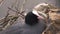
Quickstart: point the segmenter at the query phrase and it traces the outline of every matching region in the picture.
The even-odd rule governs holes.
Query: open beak
[[[44,19],[44,17],[40,16],[36,17],[39,19]]]

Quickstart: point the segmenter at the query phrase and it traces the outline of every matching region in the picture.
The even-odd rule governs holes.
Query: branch
[[[22,17],[24,20],[25,15],[21,14],[25,12],[19,13],[21,12],[11,9],[13,8],[8,7],[8,9],[12,10],[13,12],[17,12],[21,18]]]
[[[51,25],[55,23],[53,20],[53,23],[47,24],[47,28],[41,33],[43,34],[49,29]]]

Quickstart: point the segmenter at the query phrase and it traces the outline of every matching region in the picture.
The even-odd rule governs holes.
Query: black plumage
[[[38,19],[36,18],[39,16],[37,16],[31,12],[27,13],[27,14],[25,18],[25,23],[29,25],[34,25],[38,23]]]

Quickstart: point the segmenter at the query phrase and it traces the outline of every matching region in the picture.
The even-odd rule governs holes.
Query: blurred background
[[[13,9],[14,10],[19,9],[17,10],[21,11],[21,9],[25,11],[26,13],[32,10],[34,7],[35,6],[40,3],[46,3],[51,4],[57,7],[58,8],[60,8],[60,0],[0,0],[0,19],[6,16],[8,11],[8,9],[10,12],[10,14],[14,14],[15,13],[11,10],[10,10],[7,8],[9,7]],[[17,19],[16,23],[18,24],[13,24],[11,27],[7,28],[7,31],[12,30],[11,33],[14,29],[18,29],[19,31],[19,28],[21,25],[23,21],[23,19],[22,21],[19,17],[19,19]],[[4,24],[6,22],[2,22],[4,26]],[[8,21],[7,23],[9,23]],[[8,18],[7,17],[7,19],[8,19]],[[13,23],[14,23],[14,22],[13,21]],[[18,31],[17,30],[17,32],[18,32]]]
[[[24,9],[26,12],[32,10],[32,8],[36,5],[40,3],[44,3],[44,2],[54,5],[59,8],[60,8],[60,0],[26,0],[25,2]],[[14,2],[15,4],[16,0],[3,0],[1,5],[0,6],[0,18],[4,17],[6,14],[8,10],[7,6],[8,7],[11,7],[11,4],[12,6]],[[24,0],[17,0],[17,4],[13,5],[19,8],[19,10],[20,10]],[[14,9],[14,8],[13,7],[13,9]]]

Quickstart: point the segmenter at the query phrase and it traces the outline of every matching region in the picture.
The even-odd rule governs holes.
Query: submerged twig
[[[11,9],[9,6],[8,9],[7,14],[4,18],[0,19],[0,30],[4,30],[9,26],[13,24],[19,17],[19,16],[23,18],[24,20],[25,15],[23,15],[24,11],[23,12],[24,9],[23,8],[25,4],[26,0],[24,0],[23,5],[22,3],[21,11],[20,9],[19,11],[17,7],[15,7],[16,10],[14,10],[12,9],[16,3],[18,1],[16,0],[14,4],[13,2],[13,6],[12,4]],[[16,12],[16,15],[10,15],[9,12],[10,11]]]

